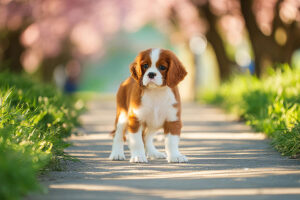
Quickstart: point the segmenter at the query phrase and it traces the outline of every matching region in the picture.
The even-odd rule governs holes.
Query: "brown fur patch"
[[[140,123],[138,119],[135,115],[129,115],[128,118],[128,131],[131,133],[136,133],[138,130],[140,126]]]
[[[180,135],[181,133],[182,124],[181,121],[173,121],[171,122],[165,122],[164,125],[164,133],[166,134],[171,133],[173,135]]]
[[[164,59],[169,61],[169,67],[167,73],[166,80],[166,84],[171,88],[175,87],[180,81],[182,81],[187,74],[187,73],[184,67],[177,57],[174,53],[168,50],[162,50],[161,53],[161,57],[166,57],[166,59]]]
[[[146,69],[143,68],[142,65],[147,64],[150,66],[151,66],[151,59],[150,57],[151,49],[147,49],[147,50],[140,52],[138,56],[136,57],[134,62],[130,65],[130,69],[131,75],[137,82],[141,87],[142,85],[142,78],[146,70]]]

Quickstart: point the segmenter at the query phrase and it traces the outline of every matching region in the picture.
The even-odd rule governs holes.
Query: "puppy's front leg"
[[[167,155],[167,158],[168,162],[175,162],[177,163],[188,162],[188,158],[187,160],[186,156],[182,155],[179,150],[179,145],[180,137],[179,137],[181,130],[181,122],[179,121],[176,121],[172,122],[166,122],[164,127],[165,137],[165,147]]]
[[[147,158],[146,158],[143,140],[142,137],[142,127],[140,126],[138,121],[136,117],[130,117],[129,120],[130,118],[128,125],[128,133],[129,131],[128,138],[129,139],[128,143],[131,154],[131,157],[130,162],[140,163],[147,162],[148,162]]]
[[[129,138],[128,136],[129,142],[129,148],[131,153],[131,157],[130,162],[142,163],[143,162],[148,162],[146,156],[145,157],[145,152],[144,145],[142,137],[142,132],[140,128],[137,132],[133,133],[130,133],[129,131]]]
[[[165,140],[165,145],[167,156],[168,163],[169,162],[175,162],[179,163],[184,162],[188,162],[188,159],[183,155],[179,152],[179,147],[178,149],[180,139],[178,135],[173,135],[169,133],[169,134],[166,135]]]

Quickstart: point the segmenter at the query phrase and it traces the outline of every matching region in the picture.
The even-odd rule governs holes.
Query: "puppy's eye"
[[[160,65],[159,68],[161,70],[166,70],[166,67],[162,65]]]
[[[143,68],[146,69],[149,67],[148,64],[146,64],[142,65]]]

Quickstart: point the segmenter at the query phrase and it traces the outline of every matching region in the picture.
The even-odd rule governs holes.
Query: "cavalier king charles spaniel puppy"
[[[125,133],[128,132],[128,144],[131,155],[130,162],[141,163],[148,162],[147,158],[150,159],[156,159],[167,158],[167,162],[174,162],[179,163],[188,161],[186,157],[180,153],[178,148],[180,135],[182,126],[181,117],[181,104],[179,92],[177,86],[179,82],[183,80],[187,73],[181,62],[171,51],[163,49],[154,48],[141,51],[130,66],[131,76],[121,84],[117,93],[117,111],[115,123],[115,129],[113,132],[113,140],[112,151],[109,158],[111,160],[125,160],[124,149]],[[165,138],[165,148],[166,154],[161,152],[156,149],[153,143],[153,138],[156,132],[163,127]]]

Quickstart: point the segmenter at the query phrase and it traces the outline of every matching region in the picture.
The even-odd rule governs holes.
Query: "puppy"
[[[179,82],[183,80],[187,73],[184,67],[175,54],[168,50],[155,48],[156,49],[148,49],[139,53],[135,60],[130,66],[131,76],[121,84],[117,94],[117,111],[112,149],[109,160],[125,160],[124,149],[125,133],[128,132],[128,144],[131,155],[130,162],[135,162],[139,163],[148,162],[147,157],[151,159],[160,158],[167,158],[168,162],[188,162],[187,158],[179,152],[178,145],[182,126],[181,117],[181,105],[179,92],[177,86]],[[165,145],[166,155],[156,149],[153,143],[153,138],[155,134],[162,127],[165,135]]]

